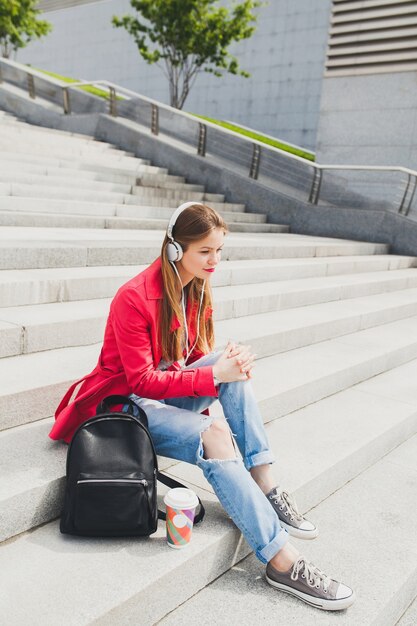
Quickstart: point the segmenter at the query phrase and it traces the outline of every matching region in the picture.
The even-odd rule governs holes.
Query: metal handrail
[[[71,114],[71,107],[70,90],[81,87],[90,86],[101,86],[109,89],[109,112],[114,118],[118,116],[117,100],[121,98],[125,100],[137,100],[149,104],[151,115],[150,131],[156,135],[160,132],[159,117],[160,110],[164,110],[170,113],[193,122],[198,130],[197,135],[197,154],[202,157],[206,157],[207,134],[210,127],[226,137],[231,136],[236,140],[237,136],[235,132],[206,120],[202,120],[188,113],[176,109],[106,80],[82,81],[71,83],[67,83],[31,68],[7,59],[0,59],[0,80],[7,80],[1,70],[1,64],[8,65],[26,75],[26,80],[29,96],[36,99],[35,78],[39,78],[61,88],[63,96],[62,101],[63,109],[65,114]],[[407,175],[401,201],[397,209],[400,214],[408,215],[417,189],[417,171],[401,166],[381,166],[333,164],[326,165],[310,161],[281,149],[242,135],[238,135],[238,139],[241,144],[251,144],[252,148],[251,162],[248,171],[248,176],[254,179],[258,179],[262,155],[277,154],[287,160],[300,163],[305,167],[312,168],[313,175],[307,200],[312,204],[318,205],[325,171],[330,170],[367,172],[399,172]]]

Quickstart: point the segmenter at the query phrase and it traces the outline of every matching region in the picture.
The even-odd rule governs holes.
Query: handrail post
[[[322,179],[322,169],[315,166],[314,170],[314,174],[309,197],[308,202],[317,205],[318,203],[321,185]]]
[[[117,117],[117,108],[116,91],[114,87],[109,87],[110,97],[109,106],[110,110],[110,114],[115,117]]]
[[[413,175],[413,188],[411,193],[406,207],[403,213],[406,217],[409,214],[412,204],[416,190],[417,184],[417,175]],[[411,175],[409,174],[410,179],[411,179]],[[404,196],[403,201],[405,198]],[[401,205],[400,210],[402,207]],[[408,190],[408,185],[407,188]]]
[[[160,134],[159,133],[159,109],[157,105],[153,104],[151,106],[152,110],[151,117],[151,132],[156,135]]]
[[[33,74],[27,73],[27,81],[28,91],[30,98],[34,99],[36,98],[35,87],[34,79]]]
[[[63,87],[62,89],[63,93],[63,104],[64,114],[68,115],[69,114],[71,113],[70,98],[69,92],[67,87]]]
[[[257,144],[253,144],[253,150],[251,164],[250,168],[249,177],[256,180],[258,178],[260,161],[261,149],[259,145]]]
[[[407,197],[409,188],[411,183],[411,175],[412,174],[408,173],[407,178],[407,182],[406,184],[404,193],[402,197],[401,202],[399,207],[398,212],[400,215],[403,211],[403,208]]]
[[[205,124],[199,123],[199,129],[198,148],[197,152],[199,156],[203,156],[204,157],[206,153],[206,144],[207,128]]]
[[[3,83],[2,70],[1,64],[0,66],[0,84]]]

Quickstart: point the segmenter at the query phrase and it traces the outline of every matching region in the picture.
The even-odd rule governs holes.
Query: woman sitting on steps
[[[92,415],[100,400],[110,394],[128,394],[146,413],[151,434],[157,454],[198,465],[228,514],[239,528],[261,562],[266,563],[266,580],[273,587],[296,596],[311,605],[324,610],[343,610],[354,602],[354,593],[351,588],[332,579],[301,555],[289,541],[289,536],[313,540],[318,534],[316,527],[301,515],[290,496],[277,485],[271,470],[274,460],[250,380],[255,359],[248,346],[229,342],[224,351],[214,352],[214,331],[212,319],[210,277],[220,261],[223,242],[228,226],[214,209],[202,204],[190,202],[180,206],[172,215],[162,246],[161,255],[147,268],[120,288],[112,301],[99,361],[94,371],[71,387],[57,409],[55,423],[49,437],[70,441],[77,427]],[[227,421],[201,414],[218,398]],[[81,382],[75,399],[70,402],[73,392]]]

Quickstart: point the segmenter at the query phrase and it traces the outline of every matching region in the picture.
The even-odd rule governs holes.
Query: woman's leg
[[[318,528],[300,513],[293,498],[279,487],[271,468],[274,458],[270,448],[263,420],[254,393],[251,380],[228,383],[220,383],[218,398],[222,406],[225,417],[235,438],[243,458],[244,465],[264,494],[280,519],[281,526],[288,530],[290,534],[298,538],[313,539],[318,535]],[[200,411],[209,406],[215,398],[202,398],[186,397],[165,400],[171,405],[195,411]],[[222,352],[213,352],[203,357],[187,368],[214,364]]]
[[[276,480],[271,470],[271,464],[275,461],[270,449],[264,425],[253,390],[251,380],[232,383],[221,383],[219,389],[219,400],[222,406],[225,417],[235,437],[246,468],[250,471],[252,477],[266,495],[276,486]],[[217,398],[211,397],[187,397],[167,399],[165,403],[182,408],[199,412],[208,407]],[[188,369],[214,364],[222,353],[218,351],[204,356],[184,369]]]
[[[201,468],[206,478],[211,485],[224,508],[242,532],[260,560],[265,563],[271,560],[283,547],[287,542],[289,537],[287,531],[282,528],[277,516],[262,492],[253,480],[236,452],[229,427],[224,421],[170,405],[163,401],[150,400],[133,396],[134,401],[147,413],[149,428],[156,450],[158,454],[195,464]]]
[[[338,610],[348,608],[354,601],[355,595],[351,588],[331,578],[302,556],[288,540],[288,532],[281,527],[277,528],[283,504],[291,514],[291,499],[289,506],[278,492],[267,498],[250,476],[248,469],[256,480],[262,482],[269,474],[260,468],[269,468],[273,458],[270,452],[264,427],[249,380],[241,383],[220,383],[219,397],[227,420],[234,429],[245,464],[237,457],[230,429],[223,421],[215,420],[201,433],[196,462],[201,468],[223,506],[240,529],[260,560],[264,562],[268,561],[266,576],[267,582],[274,587],[296,596],[311,605],[326,610]],[[214,400],[209,398],[182,398],[165,401],[176,405],[206,408]],[[218,359],[215,353],[202,358],[207,365],[209,359]],[[268,500],[272,503],[275,496],[282,500],[275,500],[275,509],[270,507]],[[298,530],[306,523],[300,515]],[[201,359],[192,366],[203,364]],[[292,534],[295,528],[288,527]]]

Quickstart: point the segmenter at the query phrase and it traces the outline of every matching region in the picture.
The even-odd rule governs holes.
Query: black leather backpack
[[[170,487],[185,487],[182,484],[158,472],[157,458],[152,440],[147,427],[146,413],[127,397],[115,395],[106,397],[98,406],[95,417],[89,419],[77,429],[69,446],[67,454],[65,499],[60,522],[60,533],[88,536],[149,536],[157,530],[158,518],[165,519],[165,513],[157,509],[157,479]],[[120,404],[128,406],[128,412],[112,412],[110,408]],[[193,523],[203,520],[205,510],[200,500],[200,508]]]

